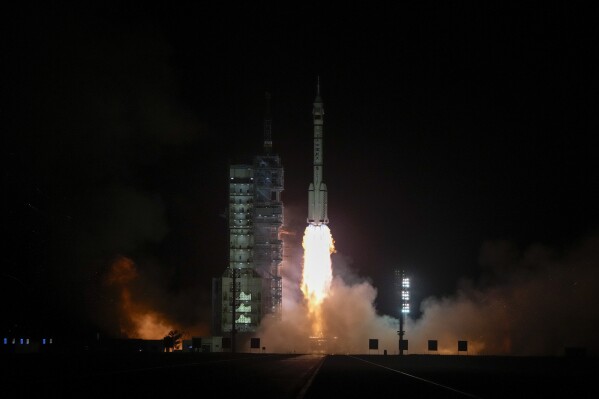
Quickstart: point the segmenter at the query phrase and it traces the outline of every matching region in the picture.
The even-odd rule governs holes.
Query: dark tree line
[[[183,336],[183,332],[179,332],[178,330],[171,330],[163,339],[165,352],[170,352],[175,351],[173,350],[181,345],[181,340]]]

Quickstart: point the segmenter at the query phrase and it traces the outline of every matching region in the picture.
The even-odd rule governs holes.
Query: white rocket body
[[[327,190],[326,185],[323,181],[323,131],[324,109],[322,100],[320,96],[318,84],[317,91],[317,95],[313,105],[314,141],[313,160],[314,175],[313,182],[309,184],[308,202],[308,215],[307,222],[314,225],[329,224],[327,209]]]

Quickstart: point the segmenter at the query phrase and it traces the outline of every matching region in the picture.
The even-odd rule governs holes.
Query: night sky
[[[30,334],[102,331],[110,335],[118,331],[118,292],[108,282],[113,262],[125,256],[136,264],[135,297],[179,326],[204,331],[209,324],[211,278],[220,276],[228,264],[227,201],[229,163],[248,163],[262,150],[265,91],[272,93],[273,145],[285,168],[284,200],[287,262],[295,262],[306,221],[308,186],[312,177],[312,107],[319,75],[324,108],[324,178],[329,190],[329,225],[336,243],[335,272],[350,281],[369,280],[377,290],[376,308],[383,314],[397,316],[393,269],[404,268],[412,278],[413,317],[420,317],[419,306],[426,298],[452,296],[463,285],[485,287],[503,283],[521,268],[542,277],[544,264],[523,262],[535,248],[544,248],[553,260],[571,259],[585,240],[599,244],[599,163],[594,139],[598,131],[597,6],[563,2],[517,2],[493,5],[465,2],[406,2],[386,9],[298,5],[292,9],[256,5],[221,6],[198,3],[193,5],[33,6],[5,9],[3,27],[3,172],[4,252],[0,282],[2,297],[2,332],[23,331]],[[592,271],[585,279],[597,288],[598,253],[593,250],[583,263]],[[598,311],[587,310],[594,321]],[[584,297],[583,304],[598,297]]]

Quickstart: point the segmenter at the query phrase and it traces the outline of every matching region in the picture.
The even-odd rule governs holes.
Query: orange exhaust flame
[[[324,337],[321,305],[324,299],[329,295],[332,278],[332,269],[331,254],[335,252],[334,243],[331,232],[327,225],[323,225],[318,226],[312,225],[308,225],[305,230],[302,245],[304,249],[304,259],[301,289],[307,302],[312,323],[312,332],[314,337]]]

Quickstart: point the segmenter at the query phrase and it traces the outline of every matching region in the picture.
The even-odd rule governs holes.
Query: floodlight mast
[[[404,323],[405,315],[409,314],[410,309],[409,300],[409,294],[410,282],[408,276],[407,278],[403,269],[401,270],[395,270],[396,278],[396,285],[398,293],[400,299],[399,326],[398,334],[399,336],[399,355],[403,355],[404,349],[404,334],[405,336]]]

